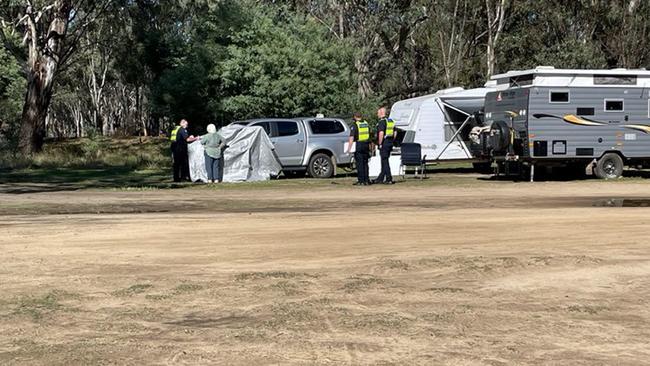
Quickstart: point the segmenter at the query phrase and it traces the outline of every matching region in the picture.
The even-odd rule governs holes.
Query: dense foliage
[[[20,71],[20,67],[17,61],[4,49],[0,47],[0,149],[10,150],[12,151],[16,149],[17,136],[20,126],[20,115],[22,108],[23,96],[25,88],[25,81]]]
[[[357,110],[369,113],[379,104],[389,104],[401,98],[429,93],[450,86],[476,87],[484,83],[492,73],[544,65],[568,68],[647,67],[650,60],[649,33],[650,3],[636,0],[578,0],[574,1],[546,0],[214,0],[187,1],[125,0],[107,2],[105,8],[85,8],[96,16],[65,45],[75,42],[69,57],[57,70],[51,103],[47,107],[47,134],[51,137],[106,135],[159,134],[181,118],[187,118],[196,129],[211,122],[223,125],[237,119],[265,116],[334,115],[347,117]],[[18,25],[27,3],[17,0],[0,0],[3,45],[0,49],[0,132],[4,147],[15,148],[16,131],[20,129],[27,84],[27,47],[19,43],[25,28]],[[68,25],[73,32],[81,26],[73,21]],[[44,7],[57,1],[34,1]]]

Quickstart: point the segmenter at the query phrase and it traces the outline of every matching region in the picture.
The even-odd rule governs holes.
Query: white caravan
[[[460,87],[441,90],[434,94],[398,101],[391,107],[390,118],[394,121],[398,134],[396,144],[409,142],[420,143],[422,151],[422,156],[429,162],[460,160],[474,160],[475,156],[469,148],[469,135],[473,127],[482,126],[482,122],[474,118],[475,113],[483,110],[485,97],[488,92],[495,90],[496,85],[495,81],[489,81],[483,88],[467,89]],[[398,175],[400,162],[399,150],[397,147],[390,159],[392,175]],[[377,176],[380,171],[380,162],[379,153],[370,160],[370,176]]]

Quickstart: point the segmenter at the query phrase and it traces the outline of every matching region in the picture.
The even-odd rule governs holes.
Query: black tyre
[[[495,121],[491,126],[490,131],[488,137],[488,144],[494,152],[505,152],[508,148],[510,144],[510,129],[506,123],[502,121]]]
[[[319,153],[312,156],[309,162],[308,170],[311,177],[316,178],[329,178],[333,176],[334,172],[334,165],[331,157],[323,153]]]
[[[624,166],[623,160],[619,154],[613,153],[607,153],[598,160],[594,169],[594,172],[597,177],[601,179],[614,179],[618,178],[622,175]]]

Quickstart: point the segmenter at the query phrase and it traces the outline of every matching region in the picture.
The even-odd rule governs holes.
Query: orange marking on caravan
[[[566,122],[578,125],[593,126],[602,126],[603,124],[601,123],[589,121],[585,120],[574,115],[565,115],[563,118]]]
[[[632,125],[623,125],[623,127],[632,129],[644,132],[645,133],[650,133],[650,126],[646,125],[639,125],[636,124]]]

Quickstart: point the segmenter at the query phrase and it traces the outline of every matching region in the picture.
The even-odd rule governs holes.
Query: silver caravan
[[[647,165],[650,161],[650,72],[643,70],[566,70],[549,67],[539,67],[531,70],[510,72],[491,77],[497,83],[496,90],[486,95],[485,106],[485,129],[480,133],[479,150],[506,170],[515,167],[517,171],[527,171],[530,167],[532,180],[535,166],[565,165],[586,168],[601,178],[607,179],[620,177],[625,165]]]
[[[433,94],[399,101],[392,105],[390,112],[390,117],[395,123],[397,134],[396,146],[412,142],[420,144],[422,157],[426,157],[427,162],[452,161],[457,160],[470,161],[478,161],[475,151],[470,150],[470,131],[478,126],[483,126],[483,121],[479,115],[483,109],[486,94],[496,86],[495,82],[489,82],[483,88],[467,89],[458,87],[441,90]],[[399,174],[400,157],[398,147],[390,159],[391,170],[394,175]],[[377,176],[380,171],[380,159],[378,154],[370,159],[370,176]]]

